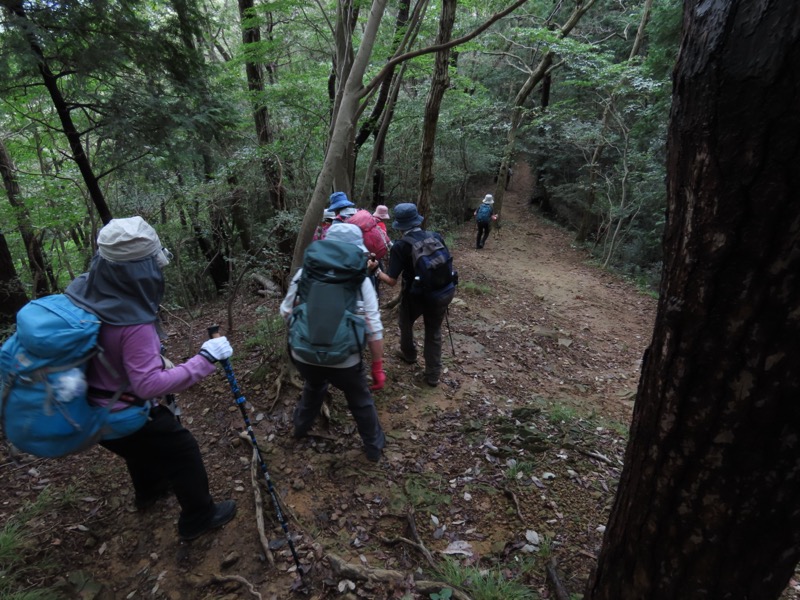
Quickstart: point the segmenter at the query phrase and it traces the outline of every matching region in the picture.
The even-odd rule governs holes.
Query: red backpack
[[[345,221],[348,223],[357,225],[363,231],[364,244],[370,252],[375,254],[376,260],[381,260],[387,253],[391,246],[391,242],[386,232],[381,228],[377,226],[378,219],[366,210],[359,210]]]

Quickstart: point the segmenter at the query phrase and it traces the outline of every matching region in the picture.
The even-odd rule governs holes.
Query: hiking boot
[[[416,357],[412,358],[407,357],[403,352],[402,350],[398,350],[397,352],[396,350],[395,356],[400,359],[407,364],[414,364],[418,361]]]
[[[439,379],[437,378],[430,377],[426,377],[425,380],[428,385],[432,387],[437,387],[439,384]]]
[[[379,463],[382,455],[382,450],[377,448],[371,447],[367,447],[365,450],[367,460],[374,463]]]
[[[235,500],[228,500],[215,504],[213,513],[211,517],[205,524],[191,528],[182,528],[179,523],[179,536],[182,541],[191,541],[210,531],[221,527],[233,519],[236,514],[237,507]]]

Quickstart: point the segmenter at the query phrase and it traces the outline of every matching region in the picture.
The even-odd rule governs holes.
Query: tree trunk
[[[380,87],[375,104],[369,116],[362,124],[355,138],[353,168],[357,162],[359,150],[372,135],[377,146],[379,131],[382,129],[386,130],[393,112],[393,107],[396,95],[391,94],[396,80],[394,66],[387,74]],[[393,55],[404,41],[403,31],[406,30],[408,24],[410,0],[400,0],[396,17],[394,39],[392,50]],[[373,161],[378,154],[383,161],[385,136],[378,151],[373,153]],[[381,204],[373,192],[373,206]],[[366,195],[368,187],[365,185],[362,192],[362,199]],[[364,180],[369,180],[369,174]],[[374,166],[373,162],[370,169]]]
[[[250,57],[245,61],[245,71],[253,107],[253,115],[259,147],[262,151],[267,151],[275,138],[270,123],[269,112],[263,100],[265,86],[262,66]],[[275,158],[262,155],[261,164],[267,187],[270,203],[276,211],[286,210],[286,191],[282,183],[281,171]],[[248,47],[258,46],[261,41],[261,32],[257,21],[253,21],[257,16],[254,11],[254,0],[239,0],[238,5],[242,31],[243,48],[247,56]],[[243,237],[251,237],[250,232],[243,233]],[[248,19],[254,22],[248,24]]]
[[[415,50],[393,57],[373,78],[368,85],[364,86],[363,79],[388,0],[373,0],[360,45],[347,79],[342,88],[341,103],[335,114],[331,137],[312,197],[300,228],[294,250],[291,269],[292,273],[300,266],[305,249],[311,240],[336,175],[341,173],[352,156],[352,148],[355,121],[360,111],[359,101],[370,94],[396,65],[418,56],[443,50],[471,40],[498,20],[507,15],[528,0],[517,0],[505,9],[495,14],[468,34],[451,41],[446,45],[436,45]]]
[[[341,102],[334,121],[332,134],[322,167],[318,176],[313,194],[299,231],[293,254],[291,273],[294,273],[301,264],[305,249],[310,242],[328,197],[335,174],[340,172],[343,165],[347,165],[348,154],[351,150],[360,98],[363,91],[363,79],[386,5],[387,0],[373,0],[370,12],[360,45],[347,79],[342,86]]]
[[[5,325],[12,323],[17,312],[27,303],[28,299],[21,282],[18,276],[4,235],[0,231],[0,324]]]
[[[72,159],[76,164],[81,174],[90,197],[96,208],[104,225],[112,219],[111,213],[81,142],[81,136],[74,124],[71,117],[70,109],[59,88],[57,78],[51,70],[34,33],[36,28],[29,20],[21,0],[3,0],[2,3],[22,22],[18,25],[22,30],[34,57],[45,87],[48,91],[62,126],[62,130],[67,138],[72,154]]]
[[[430,200],[434,177],[433,169],[435,149],[435,141],[439,114],[443,96],[450,83],[449,71],[450,63],[450,50],[448,48],[436,53],[434,72],[431,81],[431,86],[425,108],[421,150],[420,179],[420,186],[417,207],[420,214],[427,218],[430,208]],[[442,0],[442,6],[436,45],[446,44],[451,38],[455,19],[457,0]]]
[[[575,240],[582,243],[588,238],[594,216],[592,211],[596,198],[597,179],[599,178],[599,164],[606,146],[602,139],[604,133],[608,127],[615,100],[614,94],[604,109],[601,121],[601,138],[594,150],[589,167],[589,179],[586,204],[583,213],[580,226]],[[653,0],[645,0],[642,15],[635,39],[628,58],[629,61],[638,55],[644,42],[644,34],[652,9]]]
[[[33,284],[35,297],[45,296],[57,288],[57,283],[51,267],[42,250],[40,241],[35,234],[29,212],[21,199],[19,185],[16,178],[14,164],[12,158],[0,138],[0,172],[9,203],[14,209],[18,228],[25,247]]]
[[[800,3],[759,0],[690,1],[685,4],[683,45],[674,78],[674,92],[668,140],[668,208],[664,241],[665,259],[654,336],[643,367],[623,472],[595,572],[587,587],[586,600],[777,599],[786,586],[800,557],[800,348],[800,264],[797,192],[800,187],[800,119],[796,118],[800,99]]]
[[[549,49],[542,57],[536,67],[531,70],[527,79],[516,95],[505,149],[498,175],[498,181],[494,191],[494,213],[500,215],[504,198],[505,184],[509,167],[513,161],[517,130],[521,124],[524,113],[524,105],[529,95],[542,80],[548,75],[554,59],[555,53]],[[575,7],[567,21],[560,29],[558,33],[558,38],[565,38],[577,24],[585,13],[592,7],[596,0],[577,0]],[[497,226],[501,226],[502,222],[498,221]]]

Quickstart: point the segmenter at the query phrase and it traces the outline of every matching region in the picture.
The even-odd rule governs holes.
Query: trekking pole
[[[449,305],[446,309],[445,316],[445,320],[447,325],[450,342],[453,355],[455,357],[456,355],[454,347],[452,335],[452,331],[449,322]]]
[[[236,404],[239,408],[242,416],[259,464],[260,469],[263,474],[280,524],[284,532],[288,545],[302,580],[304,572],[289,532],[287,521],[281,508],[279,500],[257,442],[255,434],[245,408],[246,400],[240,390],[229,359],[220,360],[231,388]],[[219,337],[219,326],[215,325],[208,328],[209,338]]]

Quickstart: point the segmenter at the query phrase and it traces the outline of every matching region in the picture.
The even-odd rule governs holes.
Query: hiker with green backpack
[[[411,203],[402,203],[395,206],[392,227],[403,232],[403,237],[394,243],[390,251],[388,268],[384,273],[376,261],[370,261],[369,268],[374,270],[379,280],[393,287],[402,274],[403,282],[398,317],[400,333],[400,346],[399,357],[405,362],[413,365],[418,359],[413,333],[414,322],[422,315],[425,329],[423,353],[425,360],[424,380],[432,387],[439,385],[442,368],[441,354],[442,346],[442,323],[445,319],[448,307],[454,296],[457,283],[457,274],[453,268],[452,258],[441,234],[423,230],[420,226],[424,218],[418,212],[416,205]]]
[[[294,438],[301,438],[307,435],[319,413],[329,385],[339,388],[344,394],[364,445],[366,459],[379,463],[385,443],[385,436],[379,421],[371,392],[383,389],[386,379],[383,364],[383,329],[375,291],[367,276],[367,251],[361,229],[355,224],[334,222],[327,231],[325,239],[311,243],[306,250],[302,267],[292,279],[287,294],[280,307],[280,312],[289,328],[288,343],[291,357],[304,382],[303,392],[293,414]],[[373,385],[368,385],[362,362],[362,353],[365,346],[369,347],[372,360],[371,370]]]
[[[216,362],[231,357],[233,350],[225,337],[204,341],[198,354],[168,370],[161,356],[159,308],[165,289],[163,270],[171,256],[162,246],[155,230],[140,217],[112,220],[99,231],[98,250],[88,272],[78,277],[66,289],[65,294],[75,305],[99,317],[101,324],[97,342],[104,351],[90,360],[86,373],[89,403],[109,411],[117,426],[102,436],[98,443],[125,460],[134,487],[136,508],[145,510],[171,491],[181,506],[177,532],[182,540],[191,540],[230,521],[237,512],[234,500],[215,503],[210,495],[208,478],[198,444],[192,434],[178,422],[170,409],[154,400],[158,397],[183,391],[214,372]]]

